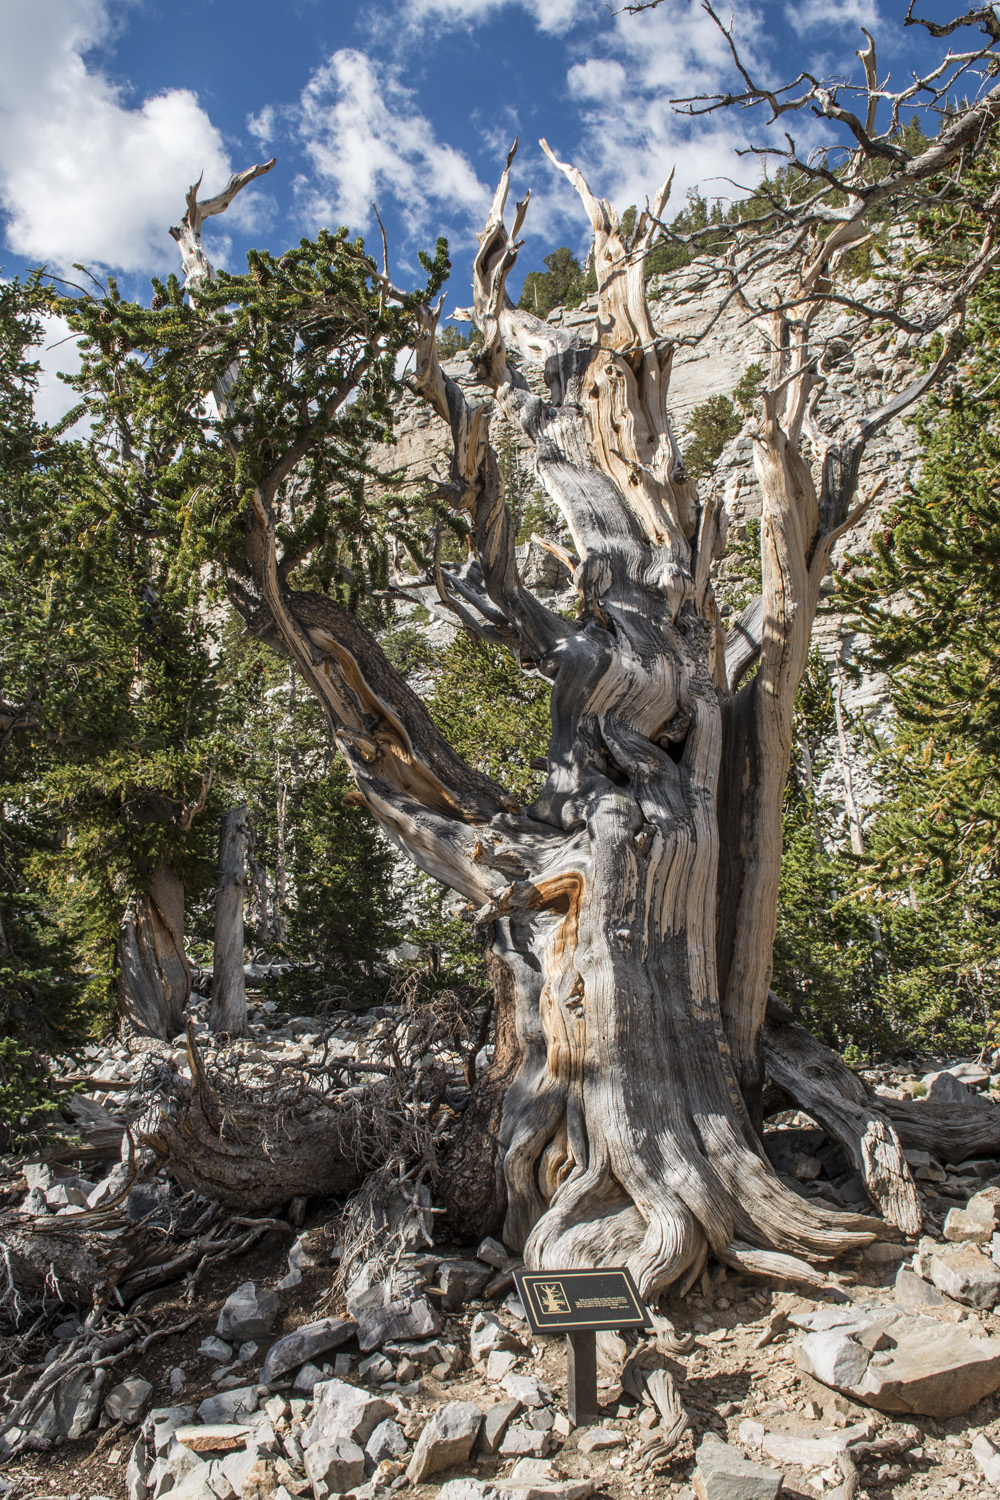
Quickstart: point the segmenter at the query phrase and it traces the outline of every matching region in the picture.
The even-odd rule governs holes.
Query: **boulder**
[[[516,1399],[497,1403],[490,1407],[485,1414],[479,1434],[479,1446],[485,1453],[490,1454],[497,1452],[503,1440],[510,1423],[522,1409],[522,1403]]]
[[[395,1415],[395,1408],[388,1402],[342,1380],[334,1378],[317,1384],[313,1391],[314,1408],[311,1422],[300,1439],[304,1449],[318,1441],[333,1443],[343,1440],[353,1443],[362,1449],[380,1422]]]
[[[519,1423],[508,1428],[499,1446],[499,1454],[504,1457],[527,1457],[540,1458],[545,1456],[553,1445],[549,1430],[542,1430],[532,1425],[528,1423]]]
[[[233,1351],[232,1346],[214,1335],[210,1335],[203,1340],[198,1349],[198,1354],[205,1358],[211,1359],[221,1364],[230,1364],[233,1359]]]
[[[550,1388],[533,1377],[510,1373],[503,1379],[502,1384],[504,1389],[512,1399],[517,1399],[527,1407],[539,1407],[554,1401],[554,1395]]]
[[[219,1470],[231,1487],[235,1495],[242,1497],[244,1484],[259,1460],[260,1455],[257,1446],[249,1442],[243,1449],[231,1451],[221,1462]]]
[[[304,1467],[311,1484],[314,1500],[326,1500],[330,1496],[341,1494],[364,1482],[365,1456],[363,1451],[357,1444],[346,1438],[332,1440],[322,1439],[310,1445],[304,1456]]]
[[[871,1353],[849,1334],[837,1329],[806,1334],[795,1349],[795,1360],[798,1367],[824,1384],[839,1389],[856,1386],[863,1380]]]
[[[925,1309],[944,1307],[948,1305],[944,1296],[931,1284],[907,1268],[901,1267],[897,1275],[895,1285],[895,1300],[905,1309],[919,1312]]]
[[[270,1384],[288,1372],[342,1345],[352,1337],[357,1326],[353,1321],[331,1317],[304,1324],[292,1333],[276,1341],[269,1349],[260,1374],[261,1383]]]
[[[440,1316],[425,1297],[417,1297],[413,1301],[395,1300],[383,1306],[364,1311],[359,1316],[357,1334],[359,1346],[363,1352],[368,1352],[391,1340],[416,1340],[431,1337],[440,1331],[442,1324]]]
[[[131,1425],[137,1425],[142,1419],[150,1404],[153,1392],[152,1384],[140,1377],[133,1376],[112,1388],[105,1399],[105,1411],[112,1421],[121,1421]]]
[[[227,1299],[219,1315],[216,1331],[219,1338],[232,1341],[236,1343],[265,1336],[270,1332],[279,1311],[279,1298],[275,1293],[259,1288],[251,1281],[240,1285]]]
[[[192,1424],[178,1427],[174,1434],[176,1441],[195,1452],[227,1452],[246,1447],[252,1429],[246,1424],[221,1423],[217,1424]]]
[[[441,1263],[438,1273],[437,1281],[444,1294],[444,1306],[449,1310],[457,1310],[480,1295],[491,1279],[493,1273],[490,1267],[477,1260],[448,1260]]]
[[[518,1356],[509,1351],[495,1351],[490,1354],[486,1363],[486,1375],[489,1380],[498,1382],[503,1380],[516,1366]]]
[[[988,1187],[970,1198],[965,1209],[955,1208],[949,1211],[943,1224],[943,1237],[952,1242],[973,1242],[983,1244],[991,1240],[994,1233],[1000,1225],[1000,1188]]]
[[[204,1399],[196,1409],[201,1422],[210,1424],[240,1422],[258,1409],[258,1398],[256,1386],[244,1385],[220,1392],[216,1395]]]
[[[436,1500],[587,1500],[594,1492],[597,1483],[592,1479],[578,1479],[561,1481],[500,1479],[492,1481],[484,1481],[471,1478],[461,1478],[449,1481],[438,1489]]]
[[[890,1414],[925,1415],[941,1419],[959,1415],[1000,1388],[1000,1349],[997,1341],[979,1338],[934,1319],[912,1319],[913,1326],[905,1332],[898,1329],[895,1349],[872,1357],[861,1385],[852,1392],[858,1400]]]
[[[95,1422],[101,1405],[102,1388],[106,1378],[106,1371],[85,1367],[70,1370],[62,1377],[51,1391],[31,1426],[31,1443],[46,1447],[54,1440],[67,1439],[71,1441],[83,1436]]]
[[[402,1457],[409,1450],[407,1440],[398,1424],[391,1419],[385,1419],[376,1427],[365,1445],[365,1453],[370,1463],[376,1466],[384,1460]]]
[[[503,1325],[495,1315],[487,1313],[480,1313],[474,1318],[470,1331],[470,1355],[474,1363],[485,1362],[491,1353],[506,1351],[521,1353],[524,1347],[520,1339]]]
[[[620,1430],[598,1426],[586,1429],[579,1435],[577,1443],[578,1451],[587,1454],[609,1450],[623,1445],[626,1441],[626,1436]]]
[[[956,1301],[981,1310],[994,1308],[1000,1298],[1000,1268],[993,1260],[971,1249],[945,1254],[932,1255],[929,1259],[930,1279],[937,1288]]]
[[[970,1089],[949,1071],[928,1073],[921,1081],[926,1086],[926,1098],[936,1103],[970,1103]]]
[[[697,1500],[777,1500],[784,1476],[780,1472],[754,1462],[711,1435],[706,1435],[697,1452],[697,1466],[692,1477],[692,1487]]]
[[[414,1484],[419,1484],[432,1475],[467,1460],[476,1441],[482,1420],[482,1411],[472,1402],[450,1402],[437,1409],[421,1433],[406,1471],[408,1479]]]
[[[890,1347],[869,1357],[861,1378],[835,1385],[852,1399],[893,1415],[925,1415],[940,1419],[959,1415],[1000,1388],[1000,1341],[976,1337],[958,1326],[927,1317],[909,1316],[888,1309],[884,1327]],[[836,1366],[836,1373],[846,1373],[857,1356],[845,1354],[843,1366]],[[818,1360],[814,1366],[832,1374],[834,1369]],[[856,1344],[860,1354],[868,1354]]]

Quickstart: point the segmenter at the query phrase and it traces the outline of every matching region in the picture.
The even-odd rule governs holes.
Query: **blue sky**
[[[168,227],[182,212],[186,185],[203,171],[206,193],[216,191],[231,171],[276,154],[278,163],[205,238],[214,259],[236,270],[252,243],[279,250],[326,224],[377,236],[369,205],[375,198],[389,231],[393,275],[402,285],[417,279],[416,253],[444,232],[452,245],[451,306],[467,304],[469,259],[508,145],[517,132],[522,138],[514,188],[533,191],[517,279],[559,243],[585,250],[585,229],[576,198],[536,145],[540,135],[621,207],[642,198],[675,166],[674,206],[698,183],[709,195],[733,193],[725,177],[749,181],[755,168],[734,158],[735,147],[763,137],[760,123],[732,112],[691,123],[671,108],[671,98],[732,83],[726,48],[695,0],[669,0],[642,16],[615,15],[601,0],[308,0],[27,0],[0,0],[0,265],[7,276],[42,262],[55,272],[77,261],[118,275],[127,293],[144,296],[149,275],[177,267]],[[875,32],[882,71],[897,81],[937,52],[916,30],[901,31],[906,0],[741,0],[735,26],[761,74],[778,83],[807,65],[820,73],[855,70],[861,24]],[[952,12],[940,0],[926,0],[925,9],[938,20]],[[793,126],[802,139],[817,127],[797,116]]]

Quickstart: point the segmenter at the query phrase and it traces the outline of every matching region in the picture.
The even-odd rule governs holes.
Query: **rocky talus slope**
[[[133,1143],[151,1103],[150,1069],[190,1075],[188,1052],[180,1039],[154,1053],[93,1046],[64,1108],[64,1149],[48,1162],[4,1161],[0,1231],[8,1273],[22,1236],[107,1234],[114,1216],[160,1243],[166,1258],[143,1292],[135,1265],[120,1271],[118,1301],[108,1287],[91,1300],[54,1274],[45,1288],[6,1284],[0,1372],[0,1492],[15,1500],[77,1496],[81,1500],[287,1500],[293,1496],[371,1500],[400,1491],[421,1500],[623,1500],[634,1495],[734,1500],[784,1496],[986,1496],[1000,1485],[1000,1160],[993,1156],[957,1164],[910,1151],[926,1218],[919,1242],[874,1245],[807,1283],[758,1282],[715,1266],[687,1296],[666,1299],[642,1359],[669,1374],[674,1406],[653,1381],[636,1387],[613,1344],[599,1384],[600,1418],[582,1430],[570,1426],[562,1341],[531,1336],[513,1283],[516,1255],[493,1239],[468,1248],[435,1242],[429,1200],[418,1195],[400,1214],[394,1261],[355,1254],[344,1275],[345,1245],[337,1205],[316,1201],[265,1217],[227,1215],[181,1188],[147,1156],[135,1181]],[[392,1009],[317,1017],[282,1014],[271,1000],[254,1009],[250,1036],[225,1050],[246,1091],[372,1058],[387,1037],[404,1046],[411,1019]],[[784,1180],[805,1196],[865,1208],[864,1186],[837,1146],[804,1115],[788,1113],[769,1123],[765,1148]],[[1000,1080],[975,1063],[942,1060],[930,1073],[869,1073],[876,1092],[1000,1114]],[[463,1058],[443,1042],[436,1055],[456,1100],[461,1092]],[[218,1057],[201,1021],[195,1024],[208,1066]],[[194,1242],[195,1259],[170,1261]]]

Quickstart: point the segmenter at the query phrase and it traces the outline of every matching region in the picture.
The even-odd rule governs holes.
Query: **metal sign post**
[[[624,1268],[608,1268],[595,1271],[513,1272],[530,1330],[536,1334],[565,1333],[568,1370],[568,1416],[574,1427],[588,1425],[598,1420],[596,1332],[653,1326],[630,1272]]]

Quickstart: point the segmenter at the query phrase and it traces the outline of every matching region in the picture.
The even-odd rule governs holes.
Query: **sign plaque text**
[[[652,1327],[651,1321],[630,1272],[624,1268],[605,1268],[593,1271],[537,1272],[521,1270],[513,1272],[529,1327],[534,1334],[565,1334],[567,1344],[569,1417],[574,1426],[585,1425],[598,1419],[596,1348],[597,1331]]]

